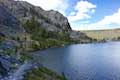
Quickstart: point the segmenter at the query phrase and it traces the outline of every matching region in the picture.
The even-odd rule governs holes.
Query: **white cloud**
[[[69,16],[68,17],[68,18],[70,22],[74,22],[87,19],[91,18],[91,15],[89,14],[93,14],[95,11],[96,5],[93,4],[87,1],[79,1],[75,7],[73,12],[71,12]],[[70,15],[73,14],[74,13],[74,15]]]
[[[93,30],[104,29],[112,29],[117,27],[120,28],[120,7],[117,12],[112,15],[108,16],[106,16],[101,20],[97,22],[92,24],[88,24],[76,25],[74,27],[75,30],[88,30],[95,29]],[[79,26],[79,27],[78,28],[78,26]]]
[[[23,0],[26,1],[30,2],[30,3],[35,5],[38,6],[39,6],[46,10],[52,10],[50,9],[56,10],[60,12],[64,15],[66,15],[65,12],[65,11],[68,7],[68,2],[67,4],[66,0]]]

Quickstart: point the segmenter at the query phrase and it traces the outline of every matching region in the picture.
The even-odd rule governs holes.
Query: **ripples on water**
[[[41,63],[45,65],[47,67],[59,73],[64,72],[66,76],[67,76],[69,80],[120,80],[120,42],[109,42],[111,43],[107,43],[91,44],[81,44],[73,45],[57,48],[48,49],[44,51],[41,51],[37,52],[39,56]]]

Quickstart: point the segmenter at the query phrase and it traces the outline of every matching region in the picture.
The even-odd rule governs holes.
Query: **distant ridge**
[[[94,38],[100,40],[104,39],[107,40],[117,40],[120,36],[120,28],[116,28],[118,29],[114,29],[100,30],[82,30],[80,31],[86,34],[86,35],[92,38]]]

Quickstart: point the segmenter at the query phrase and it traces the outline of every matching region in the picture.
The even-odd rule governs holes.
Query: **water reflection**
[[[41,51],[37,52],[40,57],[44,58],[44,60],[41,60],[41,63],[45,65],[47,67],[59,73],[64,72],[66,76],[67,76],[69,80],[120,80],[120,42],[113,42],[109,43],[93,44],[82,44],[66,46],[67,47],[56,48],[48,49],[44,51]]]

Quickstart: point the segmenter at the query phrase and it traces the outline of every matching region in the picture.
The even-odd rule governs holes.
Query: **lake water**
[[[35,52],[38,53],[36,59],[37,57],[39,58],[41,63],[48,68],[51,69],[56,72],[60,73],[64,72],[68,79],[69,80],[120,80],[120,42],[110,42],[106,43],[90,44],[79,44],[71,45],[63,47],[57,48],[53,48],[42,51]]]

